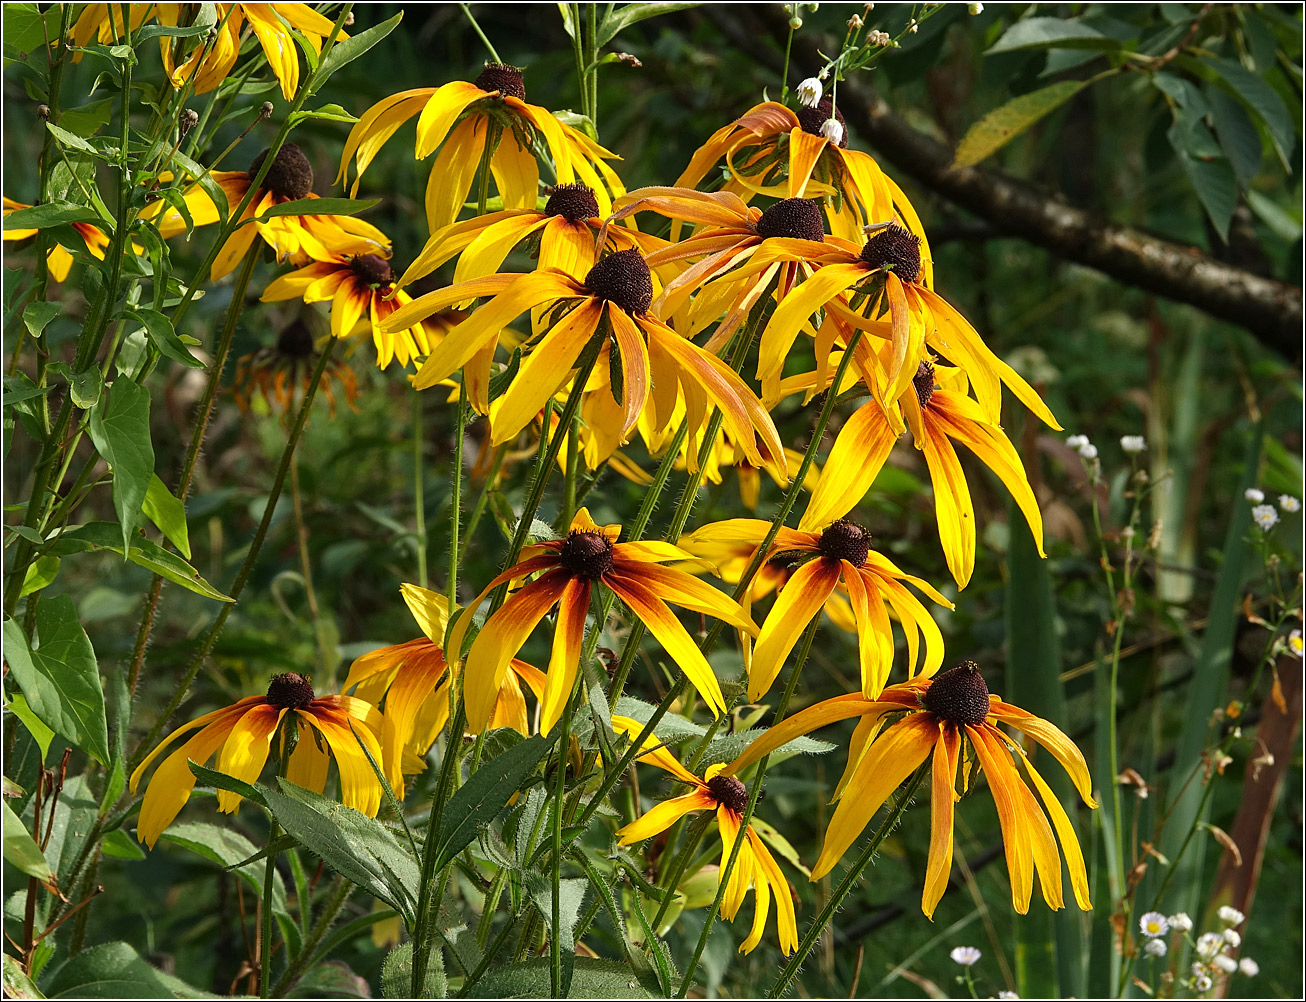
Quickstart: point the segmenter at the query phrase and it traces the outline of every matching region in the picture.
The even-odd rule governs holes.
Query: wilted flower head
[[[1263,502],[1265,498],[1264,492],[1257,488],[1248,488],[1244,493],[1245,500],[1253,504],[1259,504]]]
[[[1278,522],[1279,518],[1277,510],[1271,505],[1267,504],[1260,504],[1252,508],[1252,518],[1263,531],[1268,531]]]
[[[867,40],[870,44],[878,46],[887,46],[891,44],[892,40],[890,36],[885,32],[878,30],[873,30],[867,34]]]
[[[838,145],[842,144],[844,136],[844,127],[838,119],[834,118],[828,118],[821,126],[821,135],[832,143]]]
[[[1169,925],[1165,916],[1158,912],[1148,912],[1141,916],[1139,922],[1140,932],[1147,937],[1157,937],[1164,936],[1169,930]]]
[[[1259,973],[1260,969],[1258,963],[1251,958],[1245,957],[1238,962],[1238,968],[1240,973],[1247,977],[1254,977]]]
[[[1283,494],[1279,496],[1278,502],[1280,509],[1286,513],[1294,514],[1300,511],[1301,507],[1300,500],[1290,495]]]
[[[1193,924],[1191,919],[1184,911],[1170,916],[1167,920],[1170,930],[1181,933],[1191,931]]]
[[[958,946],[951,950],[949,956],[956,963],[965,967],[969,967],[981,960],[982,954],[980,950],[971,946]]]
[[[1246,916],[1239,910],[1231,906],[1226,905],[1219,908],[1217,914],[1220,921],[1226,925],[1231,926],[1236,926],[1242,924],[1245,920]]]
[[[1125,435],[1120,440],[1121,447],[1124,452],[1131,454],[1136,454],[1145,451],[1147,447],[1145,438],[1140,435]]]
[[[1144,952],[1151,957],[1158,958],[1166,956],[1167,952],[1167,946],[1165,940],[1157,938],[1153,939],[1147,941],[1144,947]]]
[[[823,91],[823,87],[820,80],[815,77],[809,77],[800,82],[796,90],[799,102],[806,107],[815,107],[820,101]]]

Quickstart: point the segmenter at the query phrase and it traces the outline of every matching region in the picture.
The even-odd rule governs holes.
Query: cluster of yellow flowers
[[[594,470],[638,434],[654,456],[679,437],[682,464],[715,476],[728,464],[789,483],[790,459],[770,415],[780,400],[858,390],[870,398],[842,424],[797,529],[781,527],[760,557],[771,523],[741,518],[702,526],[675,542],[621,538],[621,526],[596,524],[582,507],[565,537],[528,545],[454,620],[442,596],[408,584],[402,592],[424,635],[356,660],[340,694],[318,697],[303,675],[279,674],[266,692],[190,722],[153,751],[131,777],[131,789],[179,735],[191,735],[157,767],[142,804],[137,835],[151,846],[179,812],[195,783],[186,763],[218,756],[217,768],[246,782],[258,777],[281,732],[288,779],[322,791],[334,757],[344,803],[374,815],[382,798],[369,753],[399,795],[449,721],[459,672],[468,727],[552,731],[573,693],[592,594],[607,588],[649,629],[716,717],[730,709],[713,670],[669,605],[713,617],[738,630],[750,701],[763,700],[802,633],[824,611],[858,636],[861,691],[812,705],[775,726],[734,761],[695,775],[650,735],[638,755],[691,788],[618,831],[624,844],[652,837],[692,810],[716,810],[725,855],[744,833],[722,912],[733,920],[750,888],[755,894],[754,925],[742,949],[758,945],[774,897],[782,950],[797,948],[792,892],[758,829],[742,826],[748,797],[739,775],[766,753],[821,725],[859,718],[814,880],[829,872],[901,782],[931,758],[933,830],[922,907],[932,915],[951,870],[953,803],[982,770],[997,804],[1017,911],[1028,909],[1035,871],[1048,905],[1062,906],[1062,853],[1079,907],[1089,907],[1084,861],[1065,812],[1020,745],[996,725],[1007,723],[1044,747],[1068,770],[1085,802],[1093,803],[1084,757],[1056,727],[993,696],[973,662],[942,672],[944,639],[925,602],[952,608],[941,592],[873,549],[870,533],[849,517],[906,431],[931,472],[941,547],[957,586],[964,589],[975,567],[975,511],[954,444],[960,442],[1002,480],[1018,503],[1041,550],[1042,520],[1019,457],[1000,426],[1003,385],[1042,422],[1059,427],[1040,397],[936,291],[927,236],[906,196],[869,155],[848,147],[841,117],[828,101],[794,110],[769,101],[712,134],[673,186],[625,191],[603,146],[527,100],[521,71],[492,63],[473,81],[396,93],[367,111],[349,133],[337,181],[358,184],[382,146],[414,116],[418,159],[435,154],[424,200],[431,239],[396,281],[390,240],[372,225],[343,215],[264,215],[273,204],[315,198],[310,163],[293,144],[283,144],[213,269],[214,281],[233,270],[260,237],[295,268],[269,284],[262,299],[329,302],[334,337],[370,331],[380,367],[414,364],[418,391],[461,377],[468,404],[488,420],[490,445],[504,446],[541,421],[551,400],[579,393],[580,457]],[[289,96],[298,80],[274,43],[287,27],[257,4],[221,5],[225,33],[249,20]],[[143,211],[165,237],[220,220],[219,210],[198,182],[185,191],[186,212],[159,200]],[[169,76],[209,88],[229,70],[236,51],[216,44],[176,67],[164,42]],[[515,657],[535,628],[556,607],[552,652],[545,672]],[[734,338],[758,336],[755,388],[720,356]],[[502,209],[459,220],[478,173],[491,175]],[[331,26],[301,4],[274,4],[291,26],[318,41]],[[211,173],[232,205],[248,193],[266,153],[247,170]],[[453,285],[413,298],[403,288],[457,258]],[[488,617],[463,655],[472,615],[492,590],[505,585],[512,595]],[[760,569],[737,602],[702,578],[703,568],[736,585],[750,565]],[[526,274],[501,271],[510,253],[524,245],[534,249],[538,267]],[[907,644],[906,678],[892,685],[896,619]],[[810,339],[813,370],[794,374],[791,361],[801,337]],[[671,220],[666,240],[638,228],[643,213]],[[515,376],[497,397],[490,383],[514,351]],[[102,10],[90,4],[74,34],[89,40]],[[613,729],[636,739],[643,725],[613,716]],[[751,608],[774,592],[774,603],[759,627]],[[507,326],[525,313],[531,318],[524,339]],[[175,24],[177,5],[158,4],[159,20]],[[234,811],[240,798],[223,791],[218,808]],[[540,194],[542,165],[556,181]],[[522,682],[539,704],[532,720]]]

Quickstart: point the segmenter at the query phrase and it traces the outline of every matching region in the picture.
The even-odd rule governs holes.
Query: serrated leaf
[[[262,213],[260,218],[280,216],[318,215],[355,215],[372,208],[381,203],[379,199],[355,199],[335,197],[305,198],[281,203],[269,207]]]
[[[104,696],[94,649],[78,620],[71,596],[61,595],[43,599],[36,612],[36,634],[38,645],[33,649],[18,623],[11,618],[3,624],[5,657],[33,713],[58,734],[103,764],[110,762]]]
[[[157,475],[151,475],[142,509],[144,513],[188,561],[191,557],[184,504],[170,493],[168,489]]]
[[[238,876],[257,894],[262,894],[266,869],[261,862],[244,862],[257,854],[258,849],[248,838],[229,827],[208,823],[173,823],[160,835],[160,839],[186,849]],[[279,912],[286,912],[286,890],[280,873],[275,873],[273,887],[273,910]]]
[[[1037,48],[1083,48],[1107,50],[1120,48],[1122,43],[1081,22],[1052,17],[1028,17],[1016,22],[986,51],[985,55]]]
[[[556,934],[558,944],[561,950],[562,978],[559,997],[569,997],[575,959],[575,947],[574,932],[589,882],[584,878],[565,878],[558,881],[558,926],[556,930],[552,930],[552,910],[553,888],[551,880],[542,873],[531,872],[526,875],[525,884],[530,898],[552,934]]]
[[[101,159],[106,159],[103,153],[94,146],[81,137],[50,122],[46,122],[46,127],[53,136],[64,146],[84,152]]]
[[[1021,95],[985,115],[970,127],[958,145],[954,161],[955,167],[970,167],[982,161],[1082,90],[1090,81],[1062,81],[1036,91]]]
[[[232,598],[214,588],[188,563],[179,555],[166,550],[151,540],[139,537],[133,540],[126,554],[128,560],[200,595],[217,601],[232,602]],[[108,550],[122,555],[124,550],[118,536],[118,527],[111,523],[99,522],[76,527],[63,532],[50,546],[50,552],[61,555],[100,550]]]
[[[91,413],[88,430],[96,449],[113,469],[113,503],[120,523],[124,550],[130,546],[132,532],[138,521],[154,466],[154,453],[149,424],[150,395],[147,389],[121,377],[113,383],[107,394]]]
[[[1295,134],[1293,119],[1279,94],[1261,77],[1233,61],[1224,59],[1201,59],[1200,65],[1208,67],[1221,77],[1233,90],[1236,96],[1263,120],[1281,154],[1286,157],[1293,147]]]
[[[52,885],[55,879],[54,874],[41,850],[21,820],[10,807],[6,800],[0,803],[3,810],[3,859],[22,872],[48,885]]]

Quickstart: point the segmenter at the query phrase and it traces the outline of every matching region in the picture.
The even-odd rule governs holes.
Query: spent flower
[[[799,102],[806,107],[815,107],[820,101],[823,91],[822,81],[815,77],[809,77],[800,82],[796,90]]]

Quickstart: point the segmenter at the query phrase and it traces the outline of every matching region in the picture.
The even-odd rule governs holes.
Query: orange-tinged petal
[[[978,727],[966,726],[966,733],[976,751],[980,766],[988,778],[989,787],[998,813],[1011,886],[1013,908],[1021,915],[1027,914],[1032,893],[1034,870],[1029,831],[1013,786],[1009,758],[1003,747],[993,747],[994,740],[982,724]]]
[[[1092,795],[1092,782],[1084,757],[1074,742],[1052,723],[1017,707],[999,700],[992,703],[990,712],[998,720],[1021,731],[1048,750],[1067,771],[1081,797],[1090,808],[1097,808],[1097,803]]]
[[[892,665],[893,651],[891,628],[880,597],[858,568],[847,561],[842,561],[843,579],[846,585],[858,635],[859,665],[863,697],[875,701],[883,690]]]
[[[808,182],[821,154],[830,144],[825,137],[809,133],[800,127],[790,130],[789,137],[788,197],[801,197],[805,194]]]
[[[324,792],[329,770],[330,757],[326,748],[314,728],[300,720],[298,724],[298,740],[289,758],[286,769],[285,779],[296,785],[320,794]]]
[[[787,356],[798,334],[811,316],[837,295],[868,276],[868,268],[863,262],[825,265],[797,287],[775,310],[760,340],[757,378],[764,382],[779,376]]]
[[[619,829],[616,834],[622,846],[631,845],[649,838],[664,831],[685,815],[694,811],[715,808],[716,802],[705,790],[699,789],[685,795],[664,801],[656,805],[635,821]]]
[[[285,709],[268,703],[253,707],[235,723],[218,756],[217,770],[246,783],[256,781],[267,759],[273,734],[285,713]],[[224,813],[235,813],[242,799],[239,795],[227,790],[218,790],[218,810]]]
[[[363,741],[378,764],[382,762],[382,751],[376,737],[369,728],[351,726],[350,716],[342,712],[334,713],[314,706],[314,712],[298,711],[301,720],[306,720],[318,730],[327,743],[336,762],[341,788],[341,799],[344,804],[369,816],[376,816],[384,792],[359,742]]]
[[[773,856],[760,837],[750,827],[748,836],[755,852],[759,870],[774,891],[777,909],[777,929],[780,948],[786,956],[790,955],[797,949],[798,939],[794,906],[788,883]]]
[[[813,493],[799,525],[801,531],[818,531],[851,511],[866,495],[892,449],[896,438],[877,403],[872,400],[862,406],[848,419],[840,430],[823,468],[823,474]]]
[[[614,566],[618,573],[636,578],[654,590],[663,601],[710,615],[731,625],[742,628],[755,636],[758,632],[758,627],[736,602],[723,592],[698,578],[675,568],[669,568],[656,564],[641,563],[633,566],[619,559]]]
[[[299,86],[299,72],[297,48],[291,34],[272,11],[272,4],[244,3],[242,7],[249,24],[260,43],[267,58],[270,67],[280,82],[283,95],[287,101],[293,101]]]
[[[769,691],[790,652],[813,617],[817,616],[839,579],[841,565],[825,558],[817,558],[801,566],[783,588],[760,630],[749,673],[749,700],[756,703]]]
[[[767,729],[766,733],[752,742],[735,760],[727,765],[722,772],[728,775],[735,775],[764,756],[797,737],[835,722],[857,716],[877,716],[905,708],[899,703],[890,701],[868,702],[859,692],[831,698],[805,708],[785,718],[782,722]]]
[[[649,356],[643,338],[638,328],[624,310],[609,303],[607,311],[615,344],[619,354],[622,376],[622,396],[623,420],[621,434],[623,441],[643,413],[649,390]]]
[[[931,476],[940,541],[950,570],[960,589],[966,586],[973,572],[975,556],[975,515],[969,489],[954,448],[943,433],[930,422],[925,422],[923,439],[919,444],[925,456]]]
[[[951,871],[954,844],[953,827],[956,777],[961,738],[954,728],[946,727],[934,747],[931,798],[931,830],[929,854],[922,898],[922,911],[931,920],[938,903],[946,890]]]
[[[1081,910],[1091,910],[1091,902],[1085,862],[1073,827],[1067,814],[1058,798],[1019,746],[1002,735],[1004,741],[1017,752],[1035,785],[1052,820],[1066,860],[1076,901]]]
[[[540,733],[549,734],[562,716],[575,684],[590,599],[591,582],[584,578],[573,578],[566,583],[558,599],[558,613],[541,712]]]
[[[638,761],[658,767],[672,774],[679,780],[692,786],[704,787],[704,782],[683,766],[665,745],[660,742],[655,735],[651,734],[644,739]],[[614,732],[628,737],[634,743],[646,725],[635,719],[618,715],[611,715],[611,721]]]

